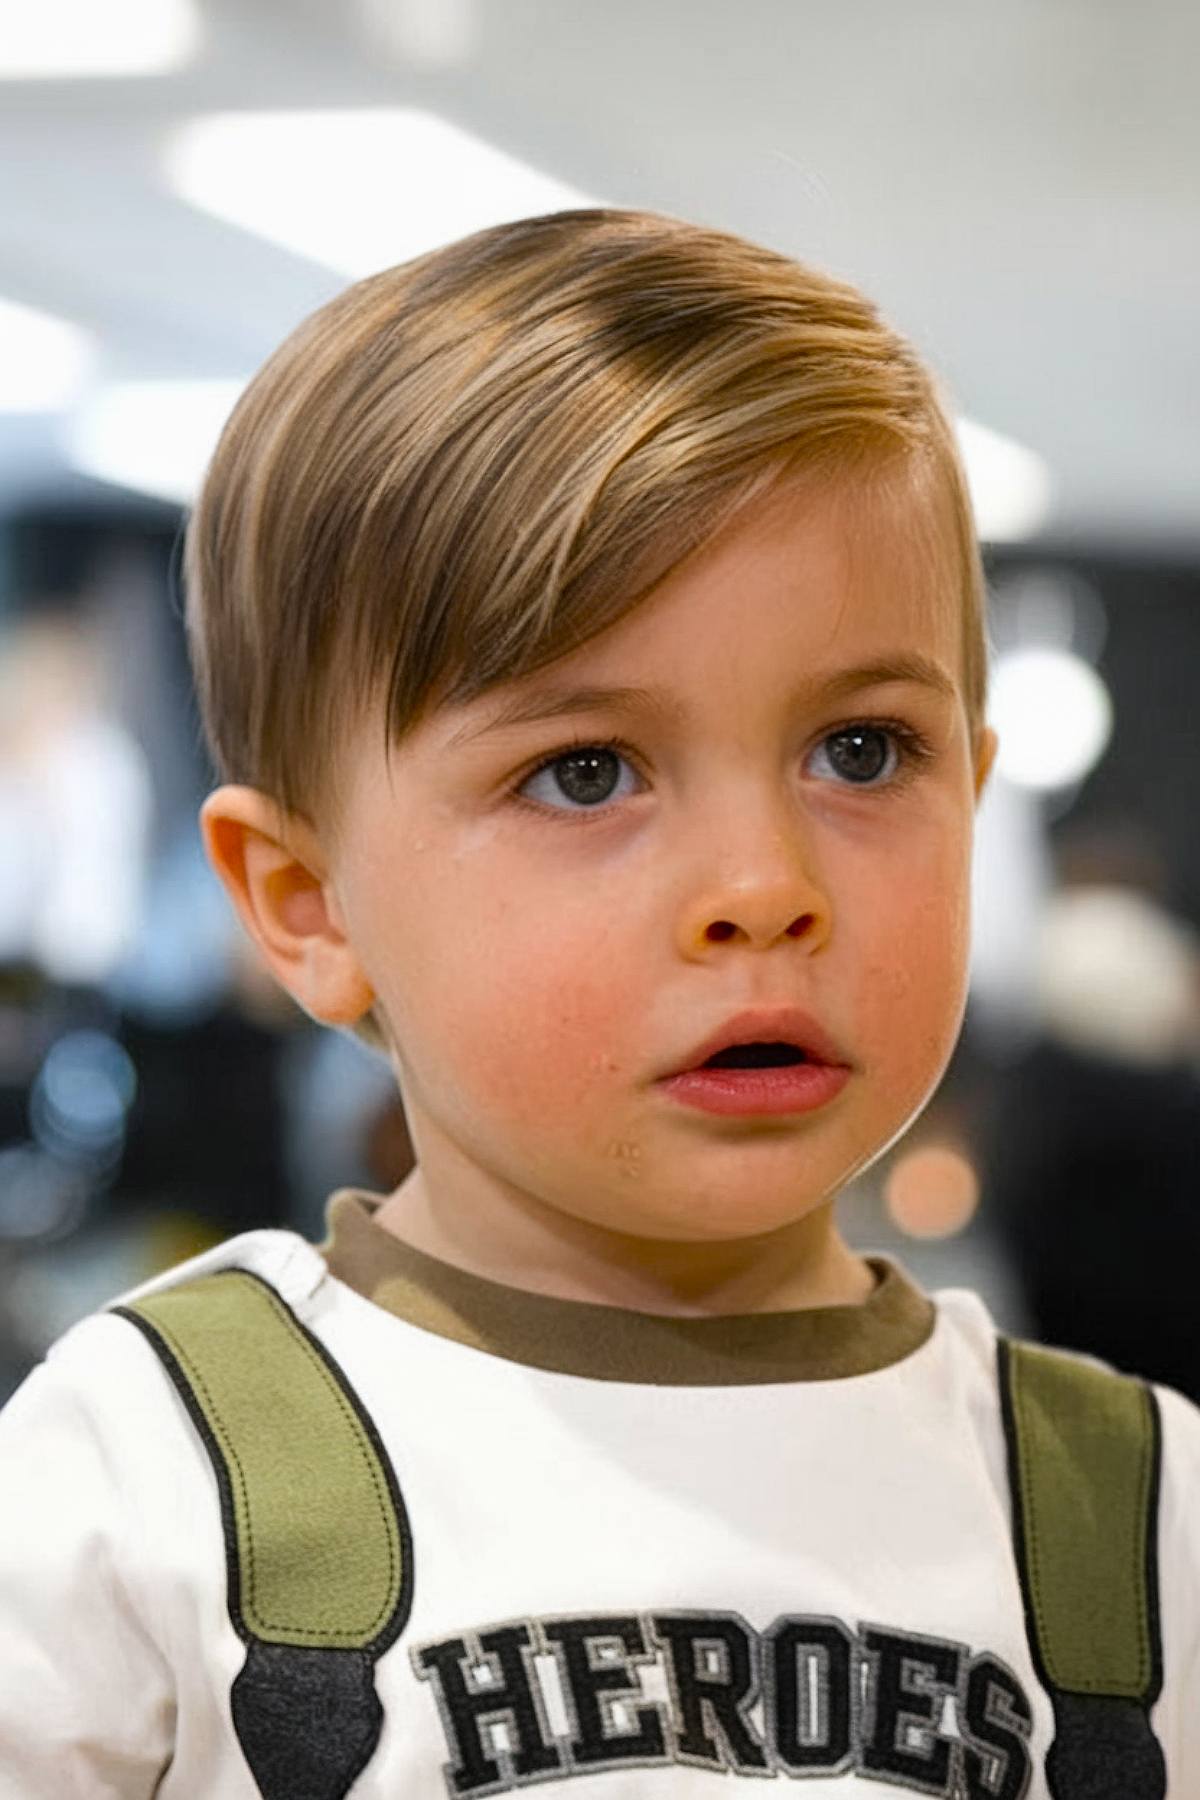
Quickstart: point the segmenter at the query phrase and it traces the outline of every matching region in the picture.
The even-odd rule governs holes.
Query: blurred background
[[[241,1229],[281,1225],[321,1239],[327,1195],[342,1185],[387,1192],[409,1172],[411,1149],[391,1069],[347,1036],[313,1025],[259,963],[202,851],[196,811],[215,780],[202,745],[182,636],[180,533],[220,426],[243,385],[294,325],[351,281],[495,221],[584,204],[639,205],[734,230],[859,282],[940,371],[954,402],[989,574],[998,768],[978,815],[973,963],[965,1030],[943,1084],[916,1124],[841,1202],[850,1241],[896,1255],[926,1286],[976,1286],[1004,1329],[1094,1352],[1200,1399],[1193,1274],[1200,1248],[1200,829],[1200,231],[1199,9],[1187,1],[1018,0],[1006,9],[932,0],[836,7],[782,0],[237,0],[45,0],[0,11],[0,1402],[73,1320],[150,1274]]]

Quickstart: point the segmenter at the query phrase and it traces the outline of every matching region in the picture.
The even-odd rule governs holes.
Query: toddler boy
[[[138,1288],[66,1332],[0,1415],[0,1795],[5,1800],[323,1800],[545,1793],[623,1800],[726,1794],[732,1780],[803,1781],[809,1797],[926,1793],[979,1800],[1200,1794],[1200,1413],[1177,1393],[1006,1342],[973,1292],[924,1293],[894,1259],[854,1253],[837,1230],[834,1202],[921,1114],[949,1062],[966,1004],[972,823],[997,747],[986,722],[984,582],[952,426],[922,362],[856,290],[759,245],[652,213],[589,209],[504,224],[356,284],[300,325],[243,393],[214,454],[186,539],[187,627],[205,728],[221,781],[200,813],[207,854],[266,964],[313,1019],[363,1036],[396,1071],[417,1163],[392,1195],[335,1192],[320,1247],[289,1231],[251,1230]]]

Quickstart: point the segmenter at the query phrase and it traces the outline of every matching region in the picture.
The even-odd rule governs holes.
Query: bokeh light
[[[1085,778],[1103,754],[1112,735],[1113,709],[1108,690],[1100,675],[1086,660],[1071,651],[1047,647],[1028,647],[1007,652],[999,658],[992,676],[989,715],[999,735],[997,771],[1018,786],[1045,791],[1066,787]]]
[[[895,1161],[885,1181],[883,1194],[886,1210],[893,1223],[908,1236],[931,1239],[952,1237],[966,1228],[977,1210],[980,1194],[979,1178],[971,1161],[961,1149],[949,1144],[931,1144],[904,1151]]]

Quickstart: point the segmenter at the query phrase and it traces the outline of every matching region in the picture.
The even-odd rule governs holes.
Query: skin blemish
[[[616,1139],[610,1143],[608,1153],[617,1163],[620,1174],[627,1179],[640,1177],[642,1171],[640,1163],[642,1148],[638,1142],[628,1139]]]

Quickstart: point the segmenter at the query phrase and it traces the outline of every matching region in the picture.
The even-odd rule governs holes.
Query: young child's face
[[[392,1023],[409,1126],[425,1183],[480,1207],[503,1194],[639,1237],[715,1241],[768,1232],[816,1210],[895,1141],[929,1098],[952,1055],[966,998],[973,813],[996,743],[989,732],[973,760],[961,690],[963,620],[949,550],[932,566],[911,517],[930,503],[905,486],[878,500],[798,486],[757,506],[662,581],[642,607],[551,670],[430,718],[385,764],[373,738],[355,768],[342,852],[333,876],[354,954]],[[816,1111],[768,1117],[717,1117],[672,1100],[660,1080],[737,1010],[754,1005],[797,1005],[816,1017],[852,1066],[843,1090]],[[585,684],[660,687],[679,711],[674,719],[602,709],[483,731],[500,705],[548,686]],[[895,679],[833,696],[829,684],[848,670],[919,655],[945,673],[951,690]],[[903,738],[871,739],[875,763],[855,763],[834,734],[868,720],[889,721],[925,741],[929,758],[905,763]],[[616,734],[630,746],[590,766],[536,766]]]

